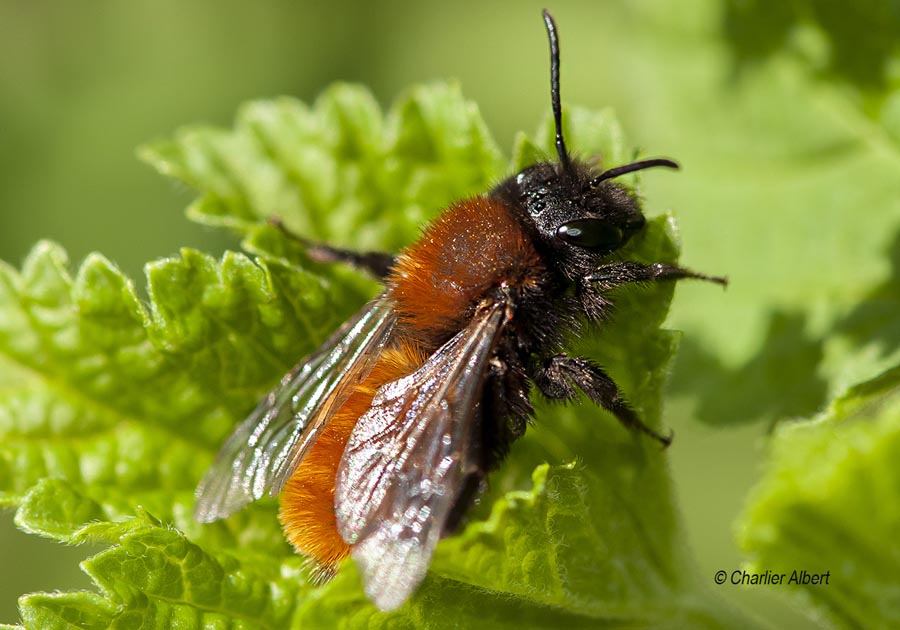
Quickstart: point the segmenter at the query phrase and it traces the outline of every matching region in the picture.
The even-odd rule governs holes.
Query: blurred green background
[[[814,413],[839,386],[874,371],[873,362],[850,368],[826,360],[837,351],[821,341],[858,303],[893,279],[889,253],[898,250],[892,226],[900,215],[897,173],[900,101],[896,94],[897,4],[866,2],[850,13],[834,13],[827,2],[792,4],[698,0],[683,2],[562,2],[552,5],[562,36],[564,103],[615,107],[631,142],[649,154],[675,157],[685,166],[682,174],[654,173],[643,178],[649,213],[673,209],[681,225],[685,265],[731,277],[727,293],[707,286],[683,286],[678,289],[670,325],[686,332],[673,380],[666,418],[679,437],[670,452],[674,477],[702,578],[713,588],[780,627],[817,627],[790,608],[778,588],[714,587],[714,571],[738,569],[741,557],[733,541],[733,524],[759,471],[768,426],[780,418]],[[191,246],[217,254],[238,244],[230,235],[191,224],[181,214],[193,195],[135,159],[136,146],[194,122],[229,125],[239,104],[249,99],[287,94],[310,102],[330,81],[347,80],[367,84],[385,108],[406,85],[438,78],[457,78],[507,152],[518,129],[533,130],[549,107],[547,47],[539,12],[544,3],[373,3],[339,0],[330,3],[142,0],[68,3],[4,1],[0,13],[0,258],[17,265],[38,238],[56,239],[77,263],[90,251],[101,251],[137,279],[145,262]],[[0,521],[0,623],[16,620],[15,597],[28,591],[91,587],[76,565],[91,550],[65,549],[15,531],[9,512]],[[839,218],[851,210],[877,213],[886,221],[873,231]],[[766,365],[792,363],[794,381],[767,382]],[[802,241],[806,228],[834,221],[838,227],[824,236]],[[859,190],[830,191],[829,182],[864,177]],[[898,345],[896,337],[883,339],[876,352],[884,359]],[[834,264],[835,248],[850,252]]]

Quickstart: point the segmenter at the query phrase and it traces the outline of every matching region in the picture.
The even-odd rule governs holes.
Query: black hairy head
[[[628,188],[611,180],[620,175],[654,166],[678,167],[669,160],[658,159],[637,162],[598,173],[580,161],[572,160],[568,164],[544,162],[533,165],[500,183],[491,194],[517,209],[521,219],[532,227],[541,249],[548,253],[561,275],[570,279],[580,278],[598,264],[600,259],[624,246],[632,236],[644,226],[645,220],[635,196]]]

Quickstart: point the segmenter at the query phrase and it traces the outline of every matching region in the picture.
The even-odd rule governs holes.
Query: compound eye
[[[641,215],[637,215],[637,216],[629,220],[622,228],[627,232],[636,232],[640,230],[645,226],[646,222],[645,218]]]
[[[564,224],[557,229],[556,236],[566,242],[576,246],[594,250],[615,251],[623,242],[624,236],[621,229],[604,221],[596,219],[577,219]]]

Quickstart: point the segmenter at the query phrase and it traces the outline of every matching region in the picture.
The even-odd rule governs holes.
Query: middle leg
[[[664,446],[670,446],[674,434],[662,435],[644,423],[626,401],[614,381],[597,365],[588,359],[560,354],[543,361],[531,375],[537,387],[549,398],[555,400],[570,400],[574,398],[578,390],[583,391],[591,401],[612,413],[626,428],[639,431],[657,440]]]

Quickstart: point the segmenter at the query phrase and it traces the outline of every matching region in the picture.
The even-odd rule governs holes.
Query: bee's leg
[[[709,281],[727,286],[727,278],[709,276],[686,269],[662,263],[656,263],[647,265],[631,261],[613,263],[600,267],[581,279],[576,288],[576,294],[581,303],[583,311],[588,318],[594,320],[603,320],[611,312],[612,302],[605,294],[610,290],[624,284],[689,278]]]
[[[625,261],[610,264],[598,268],[584,278],[584,283],[592,284],[602,291],[627,283],[666,280],[675,280],[688,278],[708,281],[727,286],[727,279],[723,277],[710,276],[679,267],[662,263],[655,263],[647,265],[631,261]]]
[[[392,254],[381,252],[358,252],[336,248],[304,238],[288,230],[277,217],[271,217],[268,222],[280,229],[285,236],[299,243],[304,247],[309,258],[318,263],[329,264],[339,262],[349,264],[382,280],[386,278],[395,262],[395,258]]]
[[[485,444],[493,455],[491,464],[506,457],[510,444],[522,436],[535,413],[529,397],[530,381],[525,369],[516,356],[508,352],[509,346],[508,340],[502,340],[495,355],[490,362],[487,376],[483,390],[481,405],[483,412],[485,431]]]
[[[395,262],[395,256],[382,252],[357,252],[335,248],[321,243],[307,242],[306,254],[313,260],[320,263],[330,263],[341,262],[349,264],[356,268],[366,272],[379,279],[384,280],[389,274]]]
[[[590,400],[612,413],[627,428],[640,431],[655,439],[665,446],[670,446],[674,434],[663,435],[646,425],[624,399],[615,382],[598,366],[588,359],[560,354],[545,360],[537,366],[532,376],[537,387],[550,399],[566,401],[573,399],[579,389],[585,393]]]
[[[465,522],[466,516],[477,499],[486,490],[485,475],[485,470],[479,470],[466,476],[462,482],[455,501],[448,514],[440,536],[447,536],[458,531]]]

